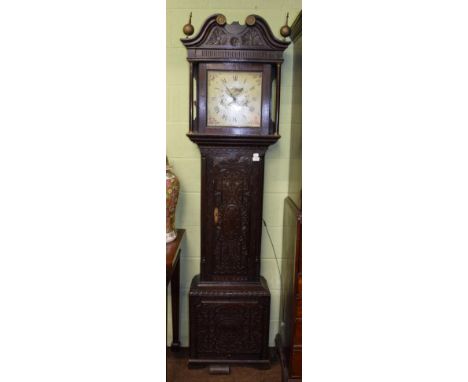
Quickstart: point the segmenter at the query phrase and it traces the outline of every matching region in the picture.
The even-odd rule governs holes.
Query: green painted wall
[[[167,113],[166,140],[166,152],[175,174],[179,177],[181,188],[176,217],[176,226],[185,228],[187,232],[182,249],[181,270],[181,341],[183,346],[188,346],[188,293],[191,280],[200,271],[200,156],[198,147],[185,136],[188,131],[188,64],[186,60],[186,50],[181,43],[183,25],[188,22],[188,16],[191,11],[196,34],[205,19],[215,13],[224,13],[229,23],[236,21],[243,23],[248,14],[257,14],[265,18],[276,36],[280,37],[279,30],[285,21],[286,12],[290,13],[290,23],[294,20],[301,8],[301,0],[167,0],[166,37],[166,106]],[[290,147],[292,91],[292,45],[286,50],[282,73],[282,83],[280,129],[281,139],[274,145],[270,147],[266,155],[263,216],[268,225],[277,256],[281,256],[282,238],[283,202],[289,191],[289,171],[291,154]],[[272,294],[270,336],[270,346],[274,346],[274,337],[278,330],[280,286],[280,279],[274,254],[264,228],[262,235],[262,255],[261,273],[267,280]],[[171,340],[170,304],[168,304],[168,344]]]

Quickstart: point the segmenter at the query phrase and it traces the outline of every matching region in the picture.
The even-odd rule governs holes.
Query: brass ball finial
[[[187,24],[185,24],[183,28],[183,32],[186,36],[187,38],[194,33],[194,28],[192,24],[191,25],[192,12],[190,12],[189,20]]]
[[[216,21],[218,25],[223,26],[225,23],[226,25],[226,17],[224,15],[220,14],[216,17]]]
[[[288,12],[286,16],[286,20],[285,25],[282,26],[280,30],[280,34],[285,38],[290,36],[291,32],[291,28],[288,26],[289,12]]]
[[[246,24],[250,26],[254,25],[256,21],[256,19],[254,15],[251,15],[247,16],[247,17],[245,21]]]

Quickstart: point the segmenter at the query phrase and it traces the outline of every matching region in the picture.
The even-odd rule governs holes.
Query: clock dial
[[[260,127],[261,121],[262,72],[234,71],[229,71],[207,70],[207,87],[208,91],[207,110],[207,127]]]

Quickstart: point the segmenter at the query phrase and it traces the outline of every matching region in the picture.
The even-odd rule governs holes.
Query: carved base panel
[[[269,358],[268,339],[269,333],[270,293],[265,279],[261,278],[259,282],[235,282],[231,283],[201,282],[198,275],[192,281],[189,297],[190,335],[190,353],[189,366],[204,365],[215,363],[229,364],[236,363],[250,363],[269,367]]]

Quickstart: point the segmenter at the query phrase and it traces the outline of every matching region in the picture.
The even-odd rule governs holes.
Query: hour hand
[[[230,90],[226,85],[224,85],[230,96],[235,100],[235,97]]]
[[[243,91],[243,88],[234,88],[233,87],[232,92],[236,94],[235,95],[236,97],[240,95]]]

